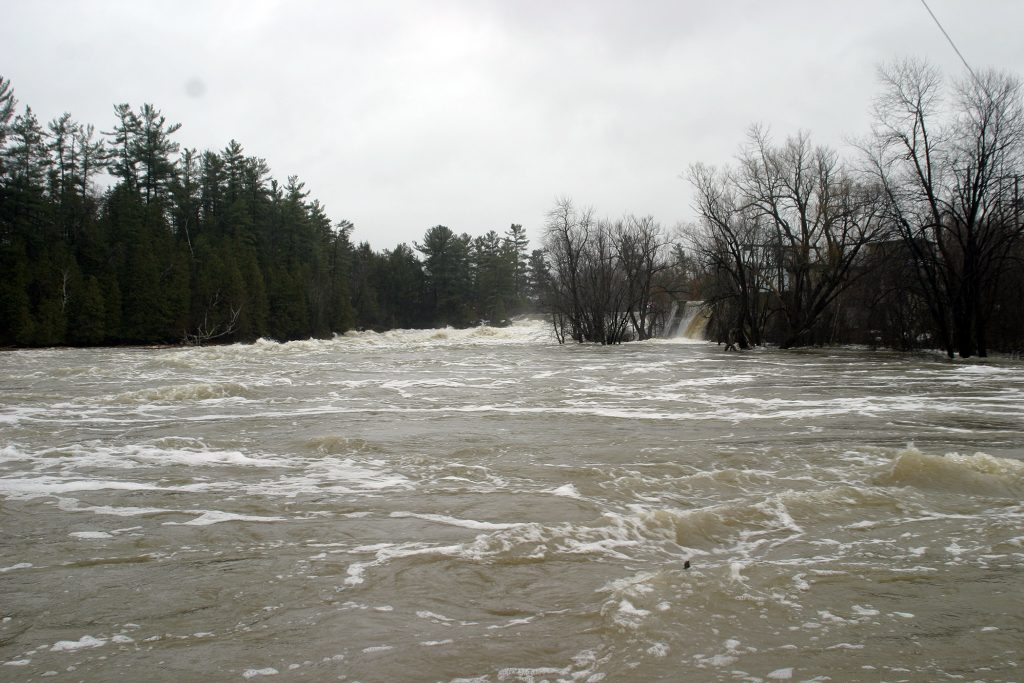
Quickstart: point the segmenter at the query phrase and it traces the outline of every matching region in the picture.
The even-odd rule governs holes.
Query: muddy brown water
[[[1007,361],[968,363],[861,350],[725,353],[713,344],[655,341],[610,348],[556,345],[539,322],[522,322],[512,328],[356,334],[334,340],[185,349],[24,350],[0,352],[0,681],[781,681],[1008,681],[1024,679],[1024,365]]]

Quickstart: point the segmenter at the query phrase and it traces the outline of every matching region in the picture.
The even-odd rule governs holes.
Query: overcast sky
[[[105,131],[113,127],[113,103],[154,104],[182,127],[175,137],[183,146],[220,150],[234,137],[249,154],[265,158],[278,180],[295,173],[335,219],[355,222],[354,239],[381,248],[418,239],[436,223],[475,235],[521,222],[536,242],[548,210],[559,195],[596,208],[597,215],[651,214],[667,227],[692,219],[689,189],[680,176],[693,161],[721,164],[731,160],[751,123],[766,123],[777,137],[807,128],[816,141],[843,147],[844,137],[865,133],[878,63],[908,56],[925,57],[952,76],[962,76],[963,66],[919,0],[623,1],[494,0],[323,2],[217,1],[0,0],[0,74],[10,79],[21,105],[29,104],[44,123],[64,111]],[[1024,3],[1017,0],[929,0],[929,4],[973,68],[993,66],[1024,75]]]

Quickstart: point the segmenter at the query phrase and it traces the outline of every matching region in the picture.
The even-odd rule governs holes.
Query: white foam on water
[[[373,553],[386,548],[393,548],[395,544],[385,542],[375,544],[355,547],[349,551],[353,553]]]
[[[266,676],[277,675],[280,673],[277,669],[270,667],[259,669],[247,669],[242,674],[242,678],[249,679],[260,676]]]
[[[687,394],[672,393],[672,390],[688,390],[699,387],[705,387],[742,384],[748,384],[757,381],[761,378],[753,374],[735,373],[737,374],[724,374],[701,377],[692,377],[665,385],[660,388],[664,396],[679,399],[690,398]]]
[[[169,526],[206,526],[219,523],[239,521],[244,522],[259,522],[263,523],[285,521],[287,518],[275,516],[263,516],[245,515],[215,510],[203,512],[200,516],[186,522],[164,522],[163,524]]]
[[[315,492],[330,491],[346,493],[366,491],[381,491],[394,488],[409,489],[413,487],[413,483],[406,477],[390,470],[389,464],[381,460],[357,460],[350,458],[325,457],[307,461],[306,476],[276,480],[267,484],[264,490],[270,494],[291,488],[301,492]]]
[[[0,567],[0,573],[4,573],[14,571],[30,568],[34,566],[32,563],[18,563],[13,565],[5,567]]]
[[[498,671],[498,681],[516,680],[521,681],[533,681],[539,676],[544,676],[564,674],[566,670],[550,667],[539,667],[535,668],[517,667],[507,667]]]
[[[328,343],[352,347],[393,348],[409,350],[418,350],[422,348],[469,345],[474,346],[496,346],[547,343],[555,344],[551,327],[546,321],[524,318],[515,320],[507,327],[482,326],[462,329],[451,328],[414,330],[400,329],[379,333],[370,331],[350,331]]]
[[[181,512],[176,509],[129,506],[92,506],[88,505],[82,506],[77,499],[60,497],[57,500],[57,505],[60,510],[68,512],[91,512],[95,514],[125,517],[174,513]]]
[[[394,646],[388,645],[380,645],[378,646],[372,646],[363,648],[361,652],[368,654],[390,651],[394,649]]]
[[[84,635],[79,640],[75,641],[64,640],[54,643],[49,651],[60,652],[70,652],[84,649],[100,647],[107,644],[107,639],[94,637],[90,635]]]
[[[957,367],[952,370],[952,374],[957,375],[963,375],[972,377],[977,376],[988,376],[1011,375],[1019,374],[1019,371],[1014,368],[1001,367],[993,365],[972,364],[974,365],[962,365]]]
[[[0,424],[15,426],[26,420],[30,420],[45,415],[47,411],[44,409],[8,406],[0,414]]]
[[[576,487],[571,483],[557,487],[549,492],[553,494],[553,495],[576,499],[582,499],[582,496]]]
[[[215,383],[202,382],[189,384],[154,387],[115,395],[111,400],[118,403],[134,403],[149,404],[199,402],[220,402],[224,399],[233,399],[237,400],[247,398],[251,393],[250,389],[243,384],[231,382]]]
[[[17,444],[9,444],[0,448],[0,462],[7,461],[11,461],[13,462],[25,460],[28,456],[23,451],[21,446]]]
[[[736,663],[739,659],[735,655],[729,654],[717,654],[710,656],[699,654],[693,656],[699,664],[720,668],[730,666]]]
[[[792,678],[794,671],[794,667],[783,668],[777,669],[767,674],[766,678],[773,680],[789,680]]]
[[[100,531],[80,531],[78,532],[73,532],[69,533],[69,536],[81,539],[90,540],[96,540],[109,539],[115,537],[111,533]]]
[[[435,622],[448,623],[454,622],[451,618],[426,610],[420,610],[416,612],[416,616],[422,619],[430,620]]]
[[[59,467],[66,475],[76,470],[87,470],[95,468],[109,468],[124,469],[180,466],[189,467],[228,466],[268,467],[289,464],[279,458],[255,457],[236,450],[224,450],[209,447],[199,439],[183,437],[164,438],[152,443],[130,444],[113,446],[95,442],[87,442],[64,448],[43,449],[34,453],[18,452],[19,459],[33,462],[37,469]]]
[[[780,523],[783,528],[794,532],[794,537],[804,534],[804,529],[795,522],[784,502],[782,496],[771,496],[765,501],[755,505],[754,509],[761,511],[768,517]]]
[[[398,544],[381,544],[353,549],[351,552],[372,552],[376,555],[374,560],[366,562],[356,562],[349,565],[344,583],[349,586],[361,585],[365,580],[366,570],[373,567],[385,565],[392,560],[416,556],[434,554],[445,556],[459,555],[462,550],[462,545],[438,546],[414,542]]]
[[[742,422],[787,419],[792,420],[845,415],[870,416],[892,415],[897,412],[916,412],[927,410],[962,412],[962,407],[957,405],[916,403],[874,398],[870,399],[794,400],[745,398],[715,395],[706,399],[685,395],[669,395],[656,391],[645,390],[635,397],[668,407],[667,403],[680,403],[689,407],[700,406],[699,410],[675,410],[639,408],[634,405],[611,405],[609,401],[627,398],[629,392],[618,386],[597,386],[584,390],[576,390],[577,395],[590,393],[601,396],[601,400],[564,399],[560,405],[539,407],[501,404],[467,405],[438,408],[379,408],[351,409],[344,412],[397,412],[420,413],[447,412],[525,414],[558,414],[588,416],[616,419],[690,422],[702,420],[719,420],[738,423]]]
[[[20,659],[16,660],[10,660],[3,663],[4,666],[16,666],[14,667],[26,666],[30,664],[32,660],[30,659]]]
[[[841,617],[833,614],[827,610],[819,610],[818,615],[820,620],[831,624],[841,624],[856,623]]]
[[[658,573],[654,572],[640,572],[634,575],[613,580],[603,586],[600,590],[612,593],[613,597],[623,596],[638,597],[648,594],[654,591],[651,582],[657,578]]]
[[[72,492],[111,490],[136,491],[197,491],[196,486],[174,486],[168,487],[129,481],[116,481],[100,479],[82,479],[66,480],[53,476],[23,478],[0,478],[0,493],[15,499],[29,499],[38,497],[51,496]]]
[[[492,531],[496,530],[511,529],[525,526],[525,523],[497,523],[485,522],[474,520],[456,518],[444,515],[421,513],[416,513],[401,511],[396,511],[389,514],[390,518],[413,518],[476,530]]]
[[[205,448],[190,448],[170,449],[155,447],[140,446],[134,447],[130,446],[125,449],[125,456],[139,464],[165,467],[171,465],[179,465],[187,467],[229,466],[261,467],[278,467],[287,464],[279,458],[255,457],[236,450],[221,450]]]
[[[602,610],[602,614],[610,614],[613,623],[622,628],[629,630],[635,630],[639,629],[647,617],[651,615],[651,611],[635,606],[629,599],[623,598],[615,602],[606,603]]]
[[[488,630],[499,630],[532,623],[536,618],[532,616],[528,617],[512,619],[502,624],[492,624],[487,627]]]

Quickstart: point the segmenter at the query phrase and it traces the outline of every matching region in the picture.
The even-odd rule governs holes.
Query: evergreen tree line
[[[359,326],[371,329],[461,327],[478,324],[505,325],[512,316],[534,310],[537,305],[543,273],[544,262],[540,250],[528,251],[529,241],[521,224],[513,224],[502,236],[493,230],[475,238],[466,233],[456,234],[446,226],[438,225],[426,230],[422,242],[415,242],[412,248],[404,244],[375,253],[367,243],[361,243],[353,251],[351,259],[351,298]]]
[[[753,127],[734,164],[720,168],[697,163],[688,170],[698,220],[669,241],[655,228],[645,243],[635,217],[617,225],[599,221],[563,200],[550,214],[544,238],[552,274],[546,302],[558,338],[607,343],[643,338],[663,331],[682,299],[703,300],[711,337],[743,347],[771,343],[784,347],[837,343],[878,344],[902,349],[937,348],[966,358],[993,350],[1020,352],[1024,343],[1024,117],[1021,79],[998,71],[981,71],[949,86],[932,66],[911,59],[880,69],[881,91],[874,104],[874,124],[853,159],[844,159],[803,132],[777,143],[763,127]],[[652,246],[638,253],[637,243]]]
[[[154,106],[115,105],[112,129],[103,133],[64,114],[43,126],[28,105],[19,113],[10,82],[0,76],[0,346],[195,343],[324,337],[356,327],[374,328],[467,325],[484,320],[498,322],[527,309],[536,295],[529,264],[540,256],[529,253],[524,229],[515,224],[501,237],[493,231],[475,239],[439,225],[427,231],[421,244],[376,252],[367,243],[351,244],[352,223],[333,223],[295,175],[279,184],[264,159],[248,156],[234,139],[220,152],[184,149],[173,139],[181,124],[172,123]],[[96,181],[111,177],[110,188],[100,191]]]

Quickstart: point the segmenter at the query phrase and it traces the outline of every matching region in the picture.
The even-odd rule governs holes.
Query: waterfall
[[[680,317],[679,322],[674,334],[670,335],[675,338],[698,340],[703,341],[708,318],[703,309],[703,301],[689,301],[684,303]]]
[[[662,338],[671,338],[673,335],[673,323],[675,320],[676,315],[678,311],[678,302],[673,301],[669,312],[665,320],[662,330]]]

